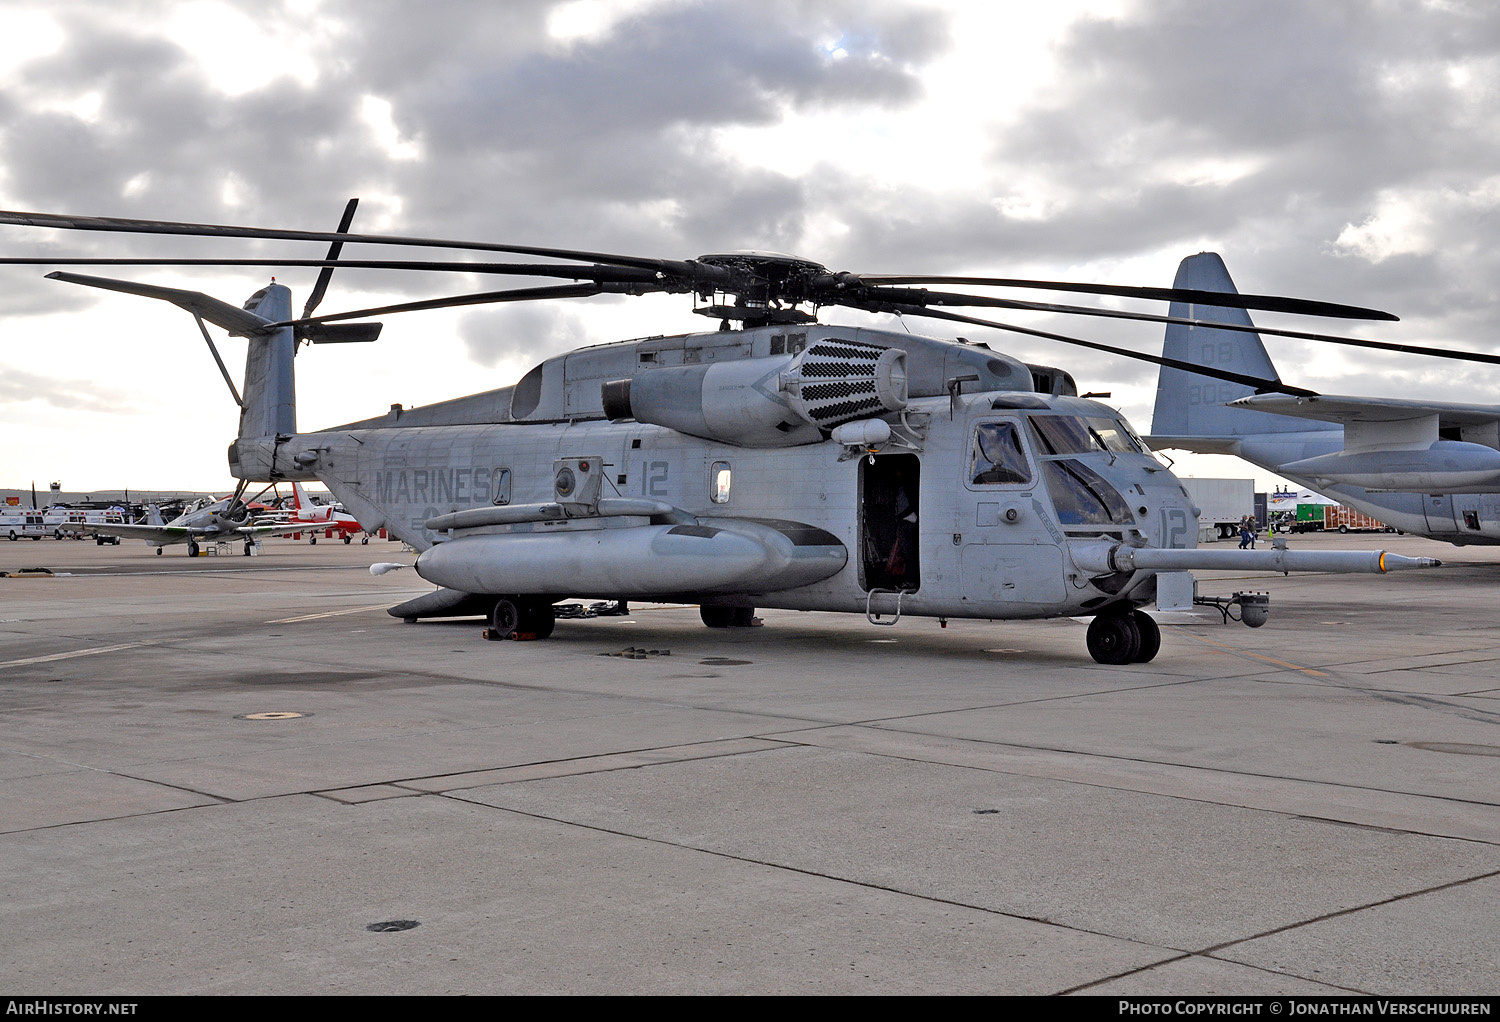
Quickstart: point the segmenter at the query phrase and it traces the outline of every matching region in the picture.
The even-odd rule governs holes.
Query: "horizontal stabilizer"
[[[202,293],[134,282],[57,271],[46,275],[52,279],[168,301],[226,330],[232,335],[247,336],[263,333],[272,322],[253,313]]]
[[[382,324],[378,322],[371,323],[327,324],[318,323],[302,325],[296,328],[296,335],[299,340],[306,340],[316,344],[329,343],[350,343],[375,341],[381,333]]]

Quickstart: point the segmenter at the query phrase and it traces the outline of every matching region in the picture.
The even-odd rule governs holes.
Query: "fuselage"
[[[529,504],[554,500],[554,466],[560,458],[589,457],[603,461],[606,496],[642,498],[684,509],[704,523],[732,519],[800,524],[831,535],[848,552],[845,564],[831,577],[785,590],[713,591],[716,599],[765,607],[891,613],[899,591],[901,613],[945,617],[1017,618],[1089,613],[1108,603],[1142,604],[1154,598],[1154,577],[1148,572],[1091,574],[1074,565],[1069,544],[1131,539],[1165,548],[1196,544],[1195,513],[1179,481],[1149,453],[1113,409],[1076,397],[994,392],[911,402],[907,412],[915,450],[889,446],[873,456],[827,441],[773,449],[717,443],[651,424],[595,420],[450,426],[382,427],[299,435],[281,442],[276,459],[288,478],[316,476],[370,529],[383,526],[421,551],[451,539],[425,527],[436,516],[470,508]],[[643,528],[646,518],[623,516],[500,525],[465,532],[465,544],[474,536],[521,537]],[[612,591],[577,592],[560,566],[548,596],[694,596],[694,566],[684,559],[679,583],[619,581]],[[525,543],[490,543],[524,557]],[[241,461],[255,458],[241,440]],[[270,460],[269,439],[257,457]]]
[[[1343,430],[1327,429],[1307,432],[1249,435],[1233,438],[1230,452],[1256,465],[1329,496],[1400,531],[1462,545],[1500,545],[1500,493],[1468,493],[1436,494],[1370,491],[1359,487],[1324,483],[1318,479],[1287,472],[1283,465],[1344,450]]]

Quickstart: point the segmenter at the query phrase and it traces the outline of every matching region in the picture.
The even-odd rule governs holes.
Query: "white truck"
[[[43,511],[11,506],[0,507],[0,535],[12,541],[22,538],[39,540],[48,534]]]
[[[1199,508],[1199,542],[1211,542],[1238,537],[1241,520],[1255,514],[1254,479],[1222,479],[1187,477],[1180,479],[1195,507]]]

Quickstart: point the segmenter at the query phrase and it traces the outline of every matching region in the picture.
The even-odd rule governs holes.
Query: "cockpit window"
[[[1031,473],[1022,446],[1018,429],[1013,421],[982,423],[977,427],[971,463],[971,480],[973,485],[1026,484],[1031,481]]]
[[[1128,524],[1133,522],[1131,510],[1121,495],[1097,473],[1077,460],[1044,461],[1044,472],[1060,522],[1064,525],[1095,525]]]
[[[1123,421],[1101,416],[1086,417],[1056,415],[1052,416],[1033,416],[1029,418],[1039,449],[1047,455],[1079,454],[1097,452],[1134,453],[1144,451]]]

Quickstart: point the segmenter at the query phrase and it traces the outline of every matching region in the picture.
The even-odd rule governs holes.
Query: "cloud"
[[[70,380],[48,377],[13,369],[0,374],[0,414],[15,410],[13,406],[34,402],[39,402],[61,410],[113,414],[136,411],[139,407],[129,394],[81,380]]]

